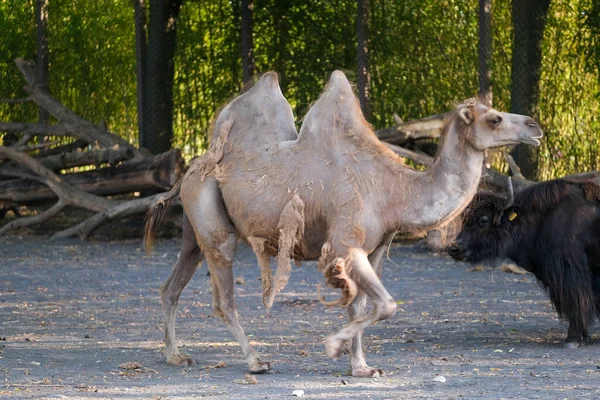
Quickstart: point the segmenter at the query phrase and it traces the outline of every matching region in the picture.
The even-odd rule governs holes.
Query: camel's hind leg
[[[165,323],[165,341],[167,362],[172,365],[190,365],[193,363],[191,358],[180,355],[176,342],[175,331],[176,310],[179,298],[182,291],[188,283],[194,274],[198,266],[203,260],[202,253],[197,243],[195,235],[189,220],[184,213],[183,224],[183,237],[182,246],[179,257],[171,273],[160,289],[160,292]]]
[[[205,254],[211,275],[215,313],[223,318],[233,335],[240,345],[249,367],[249,371],[253,373],[264,373],[270,369],[270,363],[262,362],[256,352],[250,344],[240,324],[234,300],[234,283],[232,267],[232,263],[237,244],[237,238],[235,229],[228,216],[216,181],[212,178],[208,178],[200,186],[193,196],[189,198],[182,192],[182,200],[198,239]]]
[[[349,252],[351,267],[348,268],[350,277],[355,281],[361,292],[364,292],[371,300],[373,305],[373,309],[369,314],[360,316],[356,315],[349,325],[337,332],[327,337],[325,344],[327,355],[333,358],[338,358],[340,354],[344,342],[354,338],[368,326],[380,320],[389,318],[395,314],[397,306],[394,300],[384,287],[370,263],[366,253],[362,249],[354,248],[350,248]],[[382,374],[381,370],[371,368],[367,369],[362,350],[358,351],[358,346],[362,344],[360,340],[352,344],[354,352],[352,355],[353,362],[358,364],[355,372],[353,365],[353,376],[364,376],[368,372],[367,376],[373,376],[376,374]]]
[[[363,376],[370,377],[383,376],[382,369],[369,367],[366,363],[363,347],[362,345],[363,331],[359,330],[351,340],[350,347],[351,371],[353,376]],[[367,297],[364,291],[360,290],[348,308],[348,316],[350,323],[365,316],[367,308]],[[387,248],[388,243],[393,237],[393,236],[386,240],[373,252],[369,255],[368,260],[372,266],[375,273],[380,277],[383,263],[383,256]]]

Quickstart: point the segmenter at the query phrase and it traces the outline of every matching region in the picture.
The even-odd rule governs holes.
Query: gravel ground
[[[292,398],[294,390],[303,390],[307,399],[391,399],[450,398],[489,399],[513,398],[530,399],[600,398],[600,348],[596,334],[586,346],[571,352],[561,347],[566,334],[566,323],[559,321],[532,275],[512,275],[493,270],[472,273],[470,266],[424,250],[418,243],[393,244],[381,278],[400,306],[397,315],[365,330],[368,364],[385,369],[386,376],[372,380],[347,377],[349,363],[346,355],[336,362],[325,357],[322,339],[345,323],[345,310],[325,307],[316,300],[315,287],[324,281],[312,262],[294,270],[286,290],[277,298],[269,318],[261,306],[259,270],[252,252],[240,245],[235,263],[236,297],[242,324],[263,359],[273,361],[273,372],[257,376],[254,383],[246,382],[246,365],[237,344],[221,320],[211,316],[211,297],[206,267],[201,268],[181,296],[177,326],[178,338],[184,351],[197,362],[190,367],[167,366],[162,351],[162,319],[158,288],[168,275],[178,253],[179,240],[161,240],[153,256],[145,256],[140,240],[114,242],[48,241],[45,237],[0,237],[0,399],[180,399],[203,398],[230,399],[269,399]]]

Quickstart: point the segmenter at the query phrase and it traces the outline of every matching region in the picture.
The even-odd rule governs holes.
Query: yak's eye
[[[490,221],[490,218],[487,216],[483,216],[479,218],[479,225],[483,227],[484,226],[488,225]]]

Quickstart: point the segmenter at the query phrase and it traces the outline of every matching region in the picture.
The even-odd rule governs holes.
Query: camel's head
[[[541,145],[539,140],[543,135],[539,126],[531,117],[515,114],[500,112],[475,100],[468,100],[458,106],[453,119],[459,129],[465,131],[465,137],[472,147],[481,151],[488,148],[514,144],[524,143],[536,146]]]

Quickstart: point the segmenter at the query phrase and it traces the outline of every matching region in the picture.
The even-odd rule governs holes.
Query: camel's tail
[[[156,241],[156,230],[163,220],[174,199],[176,199],[179,195],[183,178],[182,176],[176,183],[170,191],[165,195],[167,196],[158,200],[149,210],[146,217],[146,222],[144,230],[144,242],[147,255],[151,254],[151,253]]]

